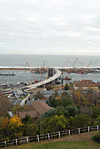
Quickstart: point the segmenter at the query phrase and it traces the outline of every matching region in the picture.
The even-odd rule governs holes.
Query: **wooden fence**
[[[34,136],[28,136],[30,137],[24,136],[21,138],[11,140],[2,142],[0,142],[0,147],[5,147],[13,145],[19,145],[31,142],[38,141],[38,142],[42,140],[49,140],[55,138],[59,138],[63,136],[76,134],[80,134],[86,132],[94,131],[97,130],[97,131],[100,130],[100,129],[99,125],[95,126],[90,126],[83,128],[79,128],[75,129],[67,130],[56,132],[46,134]]]

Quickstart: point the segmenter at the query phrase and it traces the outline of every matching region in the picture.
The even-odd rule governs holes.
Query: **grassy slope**
[[[11,146],[6,149],[100,149],[100,144],[93,142],[91,139],[92,136],[98,133],[97,131],[93,132],[85,133],[78,135],[74,135],[63,137],[62,137],[59,139],[53,139],[49,141],[48,140],[46,141],[40,141],[39,143],[37,142],[26,144],[18,146]]]

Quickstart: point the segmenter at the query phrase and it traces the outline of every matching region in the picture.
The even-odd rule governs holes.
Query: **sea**
[[[79,55],[13,55],[7,54],[9,55],[2,55],[4,54],[0,55],[0,68],[6,68],[10,67],[11,68],[29,68],[27,67],[34,68],[46,67],[64,68],[68,68],[72,67],[81,68],[83,67],[88,68],[100,69],[100,56]],[[9,83],[24,82],[29,82],[34,81],[33,75],[28,71],[9,71],[0,71],[0,73],[15,73],[15,76],[0,76],[0,84],[4,83],[5,82]],[[84,79],[96,81],[100,81],[100,73],[96,73],[80,74],[70,73],[70,77],[72,78],[72,81],[77,80],[82,80]],[[35,77],[37,81],[43,80],[46,78],[46,74],[45,73],[43,74],[34,74]],[[65,72],[63,75],[63,77],[67,76],[68,74]],[[27,65],[27,61],[28,63],[30,65]],[[66,81],[63,82],[66,83]]]

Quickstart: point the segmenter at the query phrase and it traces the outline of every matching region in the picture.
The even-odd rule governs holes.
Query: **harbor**
[[[0,75],[0,82],[1,84],[6,82],[10,83],[23,82],[27,83],[28,82],[34,82],[35,80],[34,78],[35,77],[37,81],[38,79],[39,83],[41,80],[45,80],[47,76],[47,68],[45,68],[45,73],[34,73],[36,69],[37,68],[32,68],[33,71],[31,73],[30,70],[27,66],[27,68],[22,68],[18,67],[20,68],[2,68],[2,70],[0,70],[0,74],[12,74],[10,75]],[[72,68],[74,69],[70,68],[65,69],[63,68],[64,69],[59,68],[60,71],[61,69],[62,75],[61,73],[61,78],[65,78],[65,80],[63,80],[64,85],[66,82],[67,81],[71,81],[78,80],[87,79],[95,81],[100,81],[100,69],[98,68],[88,68],[86,72],[87,73],[79,73],[83,69],[79,68]],[[70,80],[66,79],[66,77],[68,77],[69,75]],[[33,77],[33,74],[35,76]],[[84,69],[85,71],[85,68]],[[13,74],[15,75],[12,75]]]

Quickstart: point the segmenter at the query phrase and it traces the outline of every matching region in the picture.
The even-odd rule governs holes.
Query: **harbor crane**
[[[68,61],[68,56],[64,64],[64,68],[65,67]]]
[[[72,71],[68,72],[68,76],[62,79],[65,80],[71,80],[71,78],[69,78],[69,76],[71,72]],[[79,58],[76,58],[72,66],[73,69],[75,65],[78,59]]]
[[[38,83],[40,81],[37,81],[33,73],[32,72],[32,68],[31,70],[30,66],[28,62],[25,63],[28,65],[30,73],[31,73],[35,81],[35,83]]]
[[[41,65],[41,70],[40,73],[41,71],[41,76],[40,81],[42,81],[42,75],[44,72],[45,61],[44,60],[43,67]]]
[[[80,71],[80,74],[86,74],[87,72],[87,70],[89,66],[92,62],[93,61],[90,61],[86,68],[84,70]]]
[[[73,64],[72,68],[74,68],[75,65],[78,59],[79,58],[76,58]]]
[[[61,71],[63,75],[63,72],[68,61],[68,56],[64,64],[65,65],[61,67]]]

